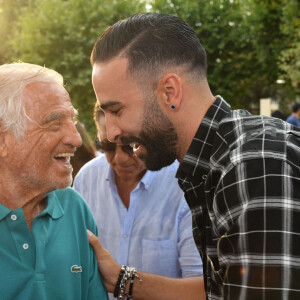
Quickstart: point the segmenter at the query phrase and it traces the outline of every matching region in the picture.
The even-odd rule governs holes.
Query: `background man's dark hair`
[[[129,58],[129,65],[128,70],[130,74],[140,74],[145,71],[155,73],[163,67],[170,66],[186,66],[186,70],[202,77],[206,77],[206,53],[199,40],[190,26],[182,20],[172,15],[151,13],[144,14],[136,14],[127,19],[119,21],[106,30],[96,43],[91,54],[91,64],[93,65],[98,62],[105,62],[117,56]]]
[[[294,104],[292,108],[292,112],[295,113],[300,109],[300,103],[295,103],[297,104]]]
[[[94,118],[95,123],[97,123],[98,122],[100,117],[105,117],[105,115],[98,102],[96,102],[94,106],[93,116]]]

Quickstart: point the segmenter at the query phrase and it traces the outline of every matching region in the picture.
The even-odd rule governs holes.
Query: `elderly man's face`
[[[10,146],[8,158],[12,171],[16,173],[15,178],[20,181],[20,184],[24,184],[33,189],[43,189],[47,192],[57,189],[66,187],[70,185],[72,180],[72,168],[70,164],[70,157],[81,144],[81,138],[76,129],[74,123],[75,111],[70,101],[69,95],[63,87],[56,83],[47,83],[35,82],[28,85],[24,90],[25,102],[28,114],[33,122],[28,121],[28,128],[25,135],[25,139],[20,141],[13,140]]]

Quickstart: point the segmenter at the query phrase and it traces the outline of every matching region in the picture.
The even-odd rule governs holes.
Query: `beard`
[[[144,146],[146,153],[139,155],[139,158],[144,161],[147,169],[152,171],[156,171],[173,163],[177,157],[177,135],[173,125],[166,115],[162,111],[154,97],[145,98],[144,114],[142,128],[138,137],[132,136],[121,137],[121,143],[128,144],[132,142],[136,142]]]

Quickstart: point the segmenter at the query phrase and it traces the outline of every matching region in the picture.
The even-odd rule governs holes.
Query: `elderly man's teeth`
[[[63,157],[67,157],[68,158],[75,155],[73,154],[75,153],[61,153],[57,155],[56,154],[55,158]]]

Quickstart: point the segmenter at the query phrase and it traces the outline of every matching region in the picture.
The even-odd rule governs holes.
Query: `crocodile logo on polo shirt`
[[[71,268],[71,272],[74,273],[78,273],[82,272],[82,266],[73,265]]]

